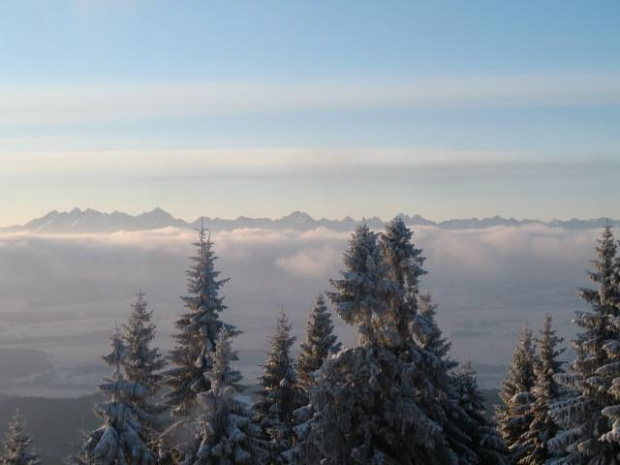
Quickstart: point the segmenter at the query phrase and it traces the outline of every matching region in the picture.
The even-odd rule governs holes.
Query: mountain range
[[[160,208],[136,215],[115,211],[110,214],[91,209],[75,208],[68,212],[52,211],[42,217],[31,220],[23,225],[0,228],[0,232],[82,233],[98,233],[105,232],[147,230],[169,227],[186,228],[197,228],[202,224],[206,228],[215,231],[251,228],[309,230],[321,227],[343,231],[351,230],[364,220],[371,228],[380,228],[385,224],[381,218],[373,217],[362,220],[356,220],[348,216],[340,220],[316,219],[301,211],[296,211],[279,219],[240,217],[233,219],[211,218],[206,216],[191,222],[176,218]],[[455,230],[464,229],[480,229],[501,226],[511,226],[515,227],[538,224],[556,228],[575,230],[599,228],[608,223],[614,226],[620,226],[620,221],[603,218],[543,221],[539,220],[506,218],[498,216],[487,218],[452,219],[436,222],[417,215],[401,215],[409,226],[434,226],[439,228]]]

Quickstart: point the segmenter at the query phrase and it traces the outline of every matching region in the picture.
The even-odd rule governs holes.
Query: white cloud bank
[[[160,326],[159,343],[165,348],[169,347],[172,322],[183,308],[178,296],[185,293],[185,271],[195,238],[194,231],[168,228],[162,230],[105,234],[45,235],[22,233],[0,235],[0,313],[7,346],[40,348],[56,355],[58,363],[78,357],[83,364],[105,350],[106,336],[115,323],[123,320],[130,300],[139,287],[145,290]],[[571,323],[574,311],[585,307],[575,298],[575,288],[588,283],[584,272],[600,230],[572,231],[541,226],[501,227],[479,230],[451,231],[428,227],[416,228],[414,240],[428,258],[425,267],[430,273],[422,281],[423,288],[432,290],[439,305],[439,320],[443,330],[453,343],[455,356],[483,363],[503,364],[508,361],[517,334],[524,318],[537,326],[546,313],[553,316],[561,334],[570,339],[575,329]],[[308,310],[317,294],[329,288],[328,278],[337,278],[349,234],[322,228],[307,232],[242,229],[217,233],[213,238],[222,276],[232,278],[225,288],[227,305],[226,319],[244,331],[236,346],[247,353],[259,354],[272,327],[274,314],[283,305],[290,315],[296,336],[302,337]],[[352,332],[338,321],[338,330],[346,342],[352,341]],[[86,348],[83,334],[97,334],[88,340]]]
[[[312,277],[318,277],[325,276],[337,269],[340,259],[341,251],[336,247],[329,245],[307,248],[288,256],[284,256],[277,258],[276,263],[282,269],[297,275]]]
[[[514,268],[525,260],[562,266],[587,263],[590,250],[599,234],[598,230],[573,231],[561,228],[553,228],[542,225],[531,225],[519,227],[498,227],[470,230],[449,230],[426,226],[415,227],[415,240],[429,258],[426,266],[450,273],[461,273],[465,276],[489,276]],[[276,267],[299,276],[329,278],[337,270],[350,233],[321,228],[307,231],[248,228],[217,232],[213,237],[218,252],[225,259],[250,261],[267,256]],[[32,255],[39,248],[45,249],[99,251],[131,250],[145,253],[156,252],[174,255],[191,253],[191,243],[195,238],[194,230],[170,228],[144,231],[123,231],[100,234],[45,234],[30,232],[0,233],[0,250],[21,250]]]

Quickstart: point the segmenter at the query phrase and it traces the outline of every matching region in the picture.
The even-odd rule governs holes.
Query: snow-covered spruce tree
[[[144,299],[144,294],[141,290],[137,295],[135,302],[131,305],[132,312],[123,328],[123,337],[126,344],[126,353],[123,363],[126,380],[140,385],[146,389],[147,394],[136,399],[137,407],[147,414],[152,415],[155,421],[157,415],[163,412],[164,408],[156,403],[156,396],[160,388],[162,378],[160,372],[166,364],[157,348],[150,347],[155,335],[156,328],[152,320],[153,312],[147,309],[147,303]],[[151,446],[156,445],[159,430],[157,422],[142,422]]]
[[[335,353],[340,350],[341,344],[337,342],[337,338],[333,333],[333,325],[332,320],[323,296],[319,295],[316,300],[315,304],[311,311],[309,319],[307,323],[305,341],[300,344],[301,352],[298,357],[297,367],[300,386],[307,395],[315,383],[313,372],[319,370],[328,356]]]
[[[238,384],[241,378],[238,372],[231,369],[230,364],[232,360],[236,359],[236,354],[231,349],[231,332],[226,327],[222,327],[219,333],[215,351],[212,370],[205,375],[209,378],[210,390],[198,394],[198,403],[204,413],[197,419],[200,425],[200,441],[195,457],[194,465],[221,465],[266,464],[268,457],[267,447],[258,439],[260,435],[260,427],[252,422],[246,404],[234,398],[239,389]]]
[[[259,400],[253,407],[255,421],[261,426],[265,438],[271,441],[272,453],[268,463],[285,463],[288,453],[293,447],[295,442],[294,425],[294,411],[302,404],[302,396],[297,381],[293,360],[290,355],[290,351],[295,339],[290,333],[291,327],[285,314],[282,310],[277,314],[275,333],[267,339],[270,346],[262,375],[259,379],[260,391],[258,392]]]
[[[370,231],[366,225],[361,225],[356,230],[344,255],[345,270],[341,273],[343,279],[331,281],[335,290],[328,295],[340,317],[346,322],[357,327],[359,335],[359,346],[343,350],[326,361],[318,373],[317,386],[311,392],[311,404],[314,409],[314,418],[297,428],[304,436],[304,447],[301,453],[300,463],[331,465],[392,464],[410,465],[417,464],[448,464],[455,463],[443,436],[441,427],[427,416],[418,404],[419,387],[415,385],[416,364],[409,352],[394,350],[395,336],[399,333],[389,306],[394,300],[396,283],[388,276],[389,271],[378,246],[376,234]],[[384,337],[386,330],[391,332],[390,337]]]
[[[335,290],[326,294],[334,305],[339,316],[348,324],[356,325],[361,345],[374,345],[386,337],[386,322],[394,323],[385,315],[390,309],[390,301],[395,293],[396,285],[388,276],[388,269],[377,243],[377,235],[364,224],[358,226],[344,255],[345,270],[341,272],[342,279],[330,281]]]
[[[519,465],[544,465],[551,457],[557,457],[558,453],[552,453],[548,447],[548,441],[560,431],[549,415],[550,405],[560,400],[565,391],[561,388],[554,378],[556,374],[564,372],[561,367],[563,363],[557,359],[565,350],[558,347],[564,339],[557,336],[555,331],[552,327],[552,318],[548,315],[544,321],[543,327],[537,340],[538,356],[534,365],[535,383],[531,391],[534,399],[530,412],[532,419],[529,428],[517,442],[518,446],[526,451],[519,461]]]
[[[418,383],[426,381],[428,385],[427,391],[430,395],[425,399],[421,400],[423,408],[427,414],[441,426],[449,445],[457,457],[458,463],[464,464],[477,463],[477,458],[475,450],[475,439],[467,434],[467,428],[470,418],[466,411],[462,408],[454,391],[455,387],[455,382],[451,373],[459,364],[448,356],[452,345],[447,341],[437,323],[435,318],[437,306],[432,300],[431,294],[427,292],[417,294],[418,310],[412,324],[413,335],[420,349],[420,358],[418,366],[424,377],[418,375]]]
[[[408,348],[411,338],[411,325],[417,316],[417,300],[419,280],[426,272],[422,267],[426,258],[422,256],[422,249],[416,248],[412,241],[413,232],[407,227],[401,217],[397,217],[387,224],[385,232],[381,234],[379,242],[381,253],[387,266],[387,274],[389,278],[395,285],[391,290],[390,305],[391,314],[389,319],[394,327],[396,334],[396,345],[403,345]]]
[[[176,342],[175,347],[168,356],[173,367],[163,372],[164,383],[170,390],[163,395],[163,405],[170,409],[171,417],[178,419],[165,433],[163,437],[174,446],[175,461],[184,461],[187,457],[183,458],[188,452],[196,433],[193,429],[197,394],[210,390],[210,380],[204,375],[212,370],[217,335],[222,327],[226,327],[233,336],[240,333],[233,326],[223,323],[219,318],[219,313],[227,309],[220,294],[222,286],[229,280],[219,278],[220,272],[215,270],[215,262],[217,258],[213,250],[213,243],[206,235],[206,229],[200,228],[195,256],[191,257],[192,264],[187,272],[187,296],[181,297],[187,310],[175,323],[178,332],[173,336]]]
[[[95,414],[103,420],[103,425],[89,434],[84,448],[76,462],[81,463],[103,465],[150,465],[155,463],[155,456],[147,443],[148,439],[145,431],[141,424],[152,421],[152,416],[140,410],[138,400],[146,396],[148,391],[138,383],[129,381],[124,378],[123,366],[126,353],[126,347],[119,332],[118,328],[111,339],[111,352],[102,358],[113,370],[111,378],[107,379],[105,383],[99,386],[100,391],[107,400],[95,405]]]
[[[445,339],[435,320],[435,306],[432,302],[430,294],[419,294],[419,278],[427,273],[422,267],[425,260],[421,250],[412,243],[413,233],[399,216],[386,225],[386,230],[380,237],[380,249],[386,264],[388,277],[395,284],[389,299],[389,310],[385,316],[384,330],[393,337],[387,339],[401,359],[417,365],[411,381],[417,389],[417,400],[426,415],[440,425],[443,430],[444,436],[453,453],[453,461],[464,464],[477,462],[476,455],[472,448],[474,443],[463,431],[463,423],[468,422],[468,416],[454,399],[452,379],[449,372],[458,364],[447,356],[451,346]]]
[[[528,431],[532,420],[531,407],[533,400],[532,390],[536,379],[534,371],[534,366],[536,357],[532,331],[526,323],[521,332],[511,360],[507,375],[500,389],[500,396],[502,404],[496,407],[496,417],[500,434],[509,450],[511,463],[517,463],[527,453],[527,449],[518,441]]]
[[[428,292],[423,292],[418,294],[418,311],[413,328],[413,332],[416,341],[427,357],[433,357],[426,365],[432,372],[433,378],[436,379],[441,376],[447,376],[448,372],[458,366],[458,362],[452,360],[449,356],[451,345],[444,336],[436,321],[436,312],[437,306],[432,299],[432,295]]]
[[[620,464],[620,317],[618,276],[619,272],[617,247],[610,227],[606,227],[596,249],[596,259],[591,261],[594,270],[588,273],[590,278],[597,286],[593,289],[580,289],[579,296],[590,305],[590,311],[578,312],[574,321],[582,329],[573,343],[576,355],[571,367],[572,373],[556,375],[557,379],[573,391],[566,399],[554,404],[550,412],[551,416],[564,430],[549,442],[549,446],[553,451],[567,452],[567,456],[554,463],[597,465]]]
[[[292,459],[299,458],[306,447],[304,429],[303,425],[307,425],[313,414],[313,409],[310,403],[310,391],[316,387],[316,379],[317,373],[329,356],[338,352],[341,348],[341,343],[337,343],[337,338],[333,333],[333,327],[332,320],[323,296],[319,295],[311,312],[307,324],[305,341],[300,344],[301,352],[298,357],[297,367],[302,406],[294,412],[294,420],[297,440]]]
[[[9,423],[8,428],[3,441],[3,451],[0,460],[1,465],[39,465],[41,462],[38,454],[31,449],[33,439],[31,435],[25,430],[26,424],[25,420],[18,409]]]
[[[473,447],[478,458],[478,465],[508,465],[507,449],[494,424],[486,418],[485,399],[478,386],[476,373],[470,362],[466,362],[457,369],[454,374],[454,393],[459,406],[464,410],[468,417],[468,421],[463,423],[463,430],[473,441]]]

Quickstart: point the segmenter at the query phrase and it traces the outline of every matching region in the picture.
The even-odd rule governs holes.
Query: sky
[[[159,206],[182,218],[254,216],[276,217],[301,209],[317,217],[389,217],[401,212],[437,219],[500,215],[524,218],[620,217],[620,130],[620,3],[616,1],[412,1],[292,1],[25,0],[0,4],[0,225],[20,224],[54,209],[90,208],[138,213]]]

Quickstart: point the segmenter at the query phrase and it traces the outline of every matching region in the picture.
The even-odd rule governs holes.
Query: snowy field
[[[187,229],[166,228],[158,230],[99,234],[65,234],[7,233],[0,235],[0,364],[12,354],[7,369],[0,371],[0,392],[60,397],[91,393],[106,371],[99,358],[107,349],[108,337],[116,324],[122,324],[135,293],[142,288],[159,327],[157,341],[162,350],[170,348],[173,323],[183,308],[179,297],[185,293],[185,273],[195,234]],[[471,359],[479,368],[481,387],[495,387],[502,376],[518,332],[524,320],[537,327],[546,313],[553,316],[560,335],[570,338],[575,333],[571,321],[574,311],[583,307],[575,296],[575,287],[588,283],[584,272],[600,230],[570,230],[534,225],[518,227],[495,227],[483,229],[451,231],[430,227],[417,227],[413,241],[425,250],[427,275],[423,280],[423,287],[432,291],[439,306],[437,318],[445,334],[453,343],[453,356],[460,361]],[[223,288],[229,308],[222,317],[245,332],[235,342],[246,384],[253,383],[262,362],[266,336],[271,332],[276,312],[283,306],[293,323],[293,333],[301,338],[309,308],[317,294],[329,288],[328,279],[338,277],[342,252],[351,233],[320,228],[309,231],[246,229],[218,232],[213,238],[222,276],[232,278]],[[336,318],[337,330],[345,344],[353,342],[355,335]],[[16,358],[14,349],[29,349]]]

